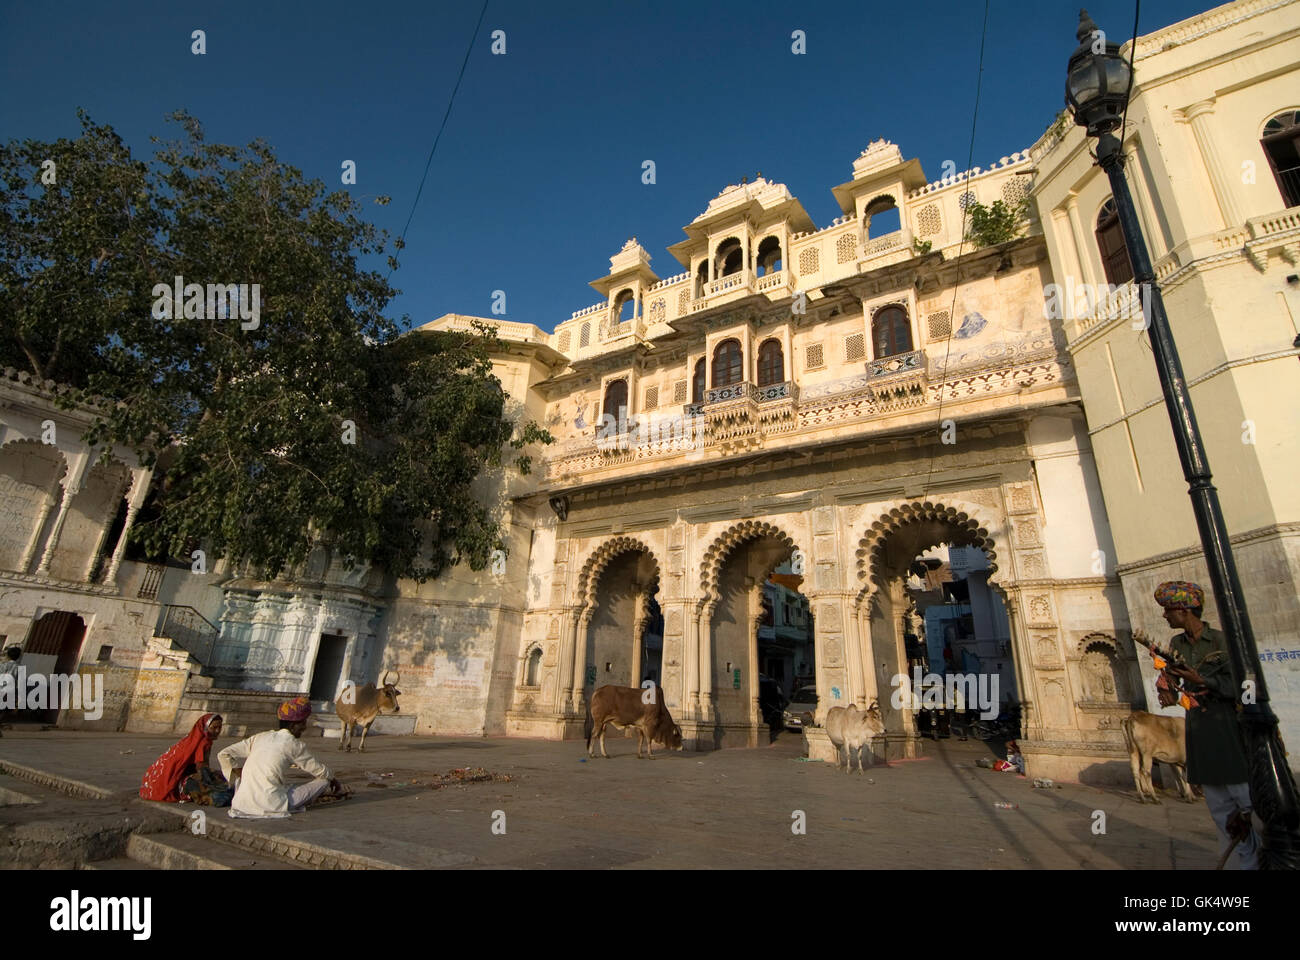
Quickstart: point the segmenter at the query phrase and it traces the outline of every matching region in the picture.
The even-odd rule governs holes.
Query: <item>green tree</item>
[[[107,398],[89,438],[93,444],[126,443],[162,470],[152,508],[134,533],[150,551],[186,552],[200,542],[214,555],[255,563],[270,576],[301,562],[316,542],[329,541],[340,554],[379,565],[391,574],[424,580],[463,560],[480,569],[503,543],[491,509],[475,496],[474,482],[485,470],[503,465],[506,451],[552,440],[536,423],[514,423],[491,367],[494,333],[403,333],[383,311],[396,292],[382,274],[362,267],[361,258],[381,256],[395,269],[386,234],[360,218],[359,203],[279,161],[264,141],[241,147],[207,143],[196,119],[180,113],[181,137],[159,144],[151,165],[136,164],[109,128],[96,127],[85,117],[79,142],[10,144],[6,151],[2,250],[17,254],[1,300],[4,358],[79,386],[65,401]],[[171,287],[177,275],[187,284],[256,284],[262,297],[255,327],[232,303],[174,304],[169,317],[154,287]],[[45,156],[81,158],[62,201],[41,198],[37,165]],[[65,331],[64,305],[72,299],[87,316]],[[86,334],[75,357],[65,351],[73,334]],[[97,265],[87,255],[101,243],[108,253]],[[527,474],[529,457],[516,456],[511,465]],[[72,222],[47,223],[50,214]]]
[[[972,242],[977,249],[1005,243],[1016,238],[1024,226],[1030,201],[1026,198],[1009,205],[998,199],[987,207],[977,201],[972,201],[966,209],[967,218],[966,239]]]

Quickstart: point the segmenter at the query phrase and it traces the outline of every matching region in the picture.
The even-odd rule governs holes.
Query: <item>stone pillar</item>
[[[64,490],[56,519],[50,534],[49,540],[37,571],[38,575],[45,576],[49,575],[49,567],[56,549],[64,522],[72,501],[80,491],[80,477],[76,483],[69,481]]]
[[[585,610],[575,618],[574,642],[573,682],[570,706],[574,713],[579,715],[583,714],[583,701],[585,682],[586,655],[585,651],[587,631],[589,626],[590,612]]]
[[[1214,111],[1215,99],[1211,98],[1194,104],[1181,111],[1175,111],[1175,118],[1190,124],[1205,169],[1208,175],[1221,215],[1225,229],[1240,226],[1245,221],[1236,202],[1231,182],[1225,175],[1225,169],[1219,157],[1208,118]]]
[[[48,491],[19,566],[19,573],[27,573],[33,560],[40,541],[40,535],[55,503],[56,497],[53,491]]]
[[[1068,196],[1066,208],[1082,276],[1086,283],[1095,287],[1096,279],[1092,266],[1092,258],[1088,253],[1089,248],[1086,239],[1089,234],[1083,230],[1078,209],[1077,194],[1071,191]]]
[[[697,616],[697,629],[699,640],[699,671],[700,686],[698,719],[705,720],[712,718],[712,699],[713,695],[712,678],[712,641],[711,624],[713,604],[705,602]]]
[[[700,692],[700,640],[699,623],[696,606],[692,600],[682,605],[681,613],[683,620],[684,630],[682,659],[684,676],[683,708],[685,717],[698,716]]]
[[[576,654],[575,645],[577,619],[575,610],[567,609],[562,615],[557,672],[557,680],[558,696],[555,704],[557,712],[563,714],[573,697],[574,658]]]

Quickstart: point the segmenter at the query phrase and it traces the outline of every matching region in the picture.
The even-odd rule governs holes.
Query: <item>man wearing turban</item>
[[[1243,681],[1233,669],[1225,635],[1201,621],[1205,593],[1196,583],[1172,581],[1160,584],[1155,591],[1156,602],[1163,608],[1165,621],[1172,627],[1184,631],[1170,640],[1170,649],[1183,659],[1183,665],[1168,665],[1163,672],[1183,685],[1194,698],[1186,714],[1186,748],[1188,781],[1201,787],[1225,849],[1236,838],[1241,869],[1259,869],[1259,841],[1251,823],[1252,805],[1249,790],[1249,770],[1237,716]],[[1179,696],[1172,685],[1159,690],[1161,706],[1172,706]]]
[[[262,732],[224,749],[217,755],[224,775],[233,783],[233,776],[239,776],[229,816],[247,818],[287,818],[329,790],[340,796],[345,792],[327,767],[315,759],[300,739],[306,728],[311,709],[307,697],[301,696],[280,704],[277,713],[280,728]],[[307,783],[289,786],[286,777],[292,764],[316,778]]]

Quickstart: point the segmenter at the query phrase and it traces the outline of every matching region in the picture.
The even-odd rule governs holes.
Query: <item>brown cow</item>
[[[391,671],[386,671],[379,688],[369,682],[359,689],[349,684],[335,703],[336,714],[342,724],[339,749],[350,752],[355,725],[362,725],[363,731],[358,750],[363,752],[365,740],[371,725],[379,714],[391,714],[400,712],[397,699],[401,692],[396,687],[401,675],[393,672],[391,683],[388,678]]]
[[[587,746],[589,757],[594,756],[593,741],[599,736],[602,756],[608,758],[604,741],[605,725],[612,723],[617,728],[635,727],[638,735],[638,758],[642,758],[642,741],[649,744],[649,756],[653,759],[653,744],[656,740],[669,749],[682,750],[682,737],[680,727],[672,720],[659,688],[653,684],[645,689],[610,685],[602,686],[593,693],[588,707]]]
[[[1138,793],[1139,802],[1160,803],[1152,782],[1151,773],[1153,761],[1162,762],[1171,768],[1182,802],[1196,802],[1186,778],[1185,720],[1180,717],[1159,716],[1143,711],[1135,711],[1120,722],[1129,752],[1132,773]]]

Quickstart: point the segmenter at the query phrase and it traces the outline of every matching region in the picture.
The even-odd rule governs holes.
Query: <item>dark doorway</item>
[[[54,611],[43,616],[33,624],[23,648],[23,664],[29,673],[72,675],[78,663],[86,631],[85,621],[75,613],[63,611]],[[44,723],[56,722],[58,710],[52,709],[45,711],[33,711],[28,718]]]
[[[339,635],[322,634],[313,670],[309,699],[315,701],[333,702],[337,695],[346,653],[347,637]]]

